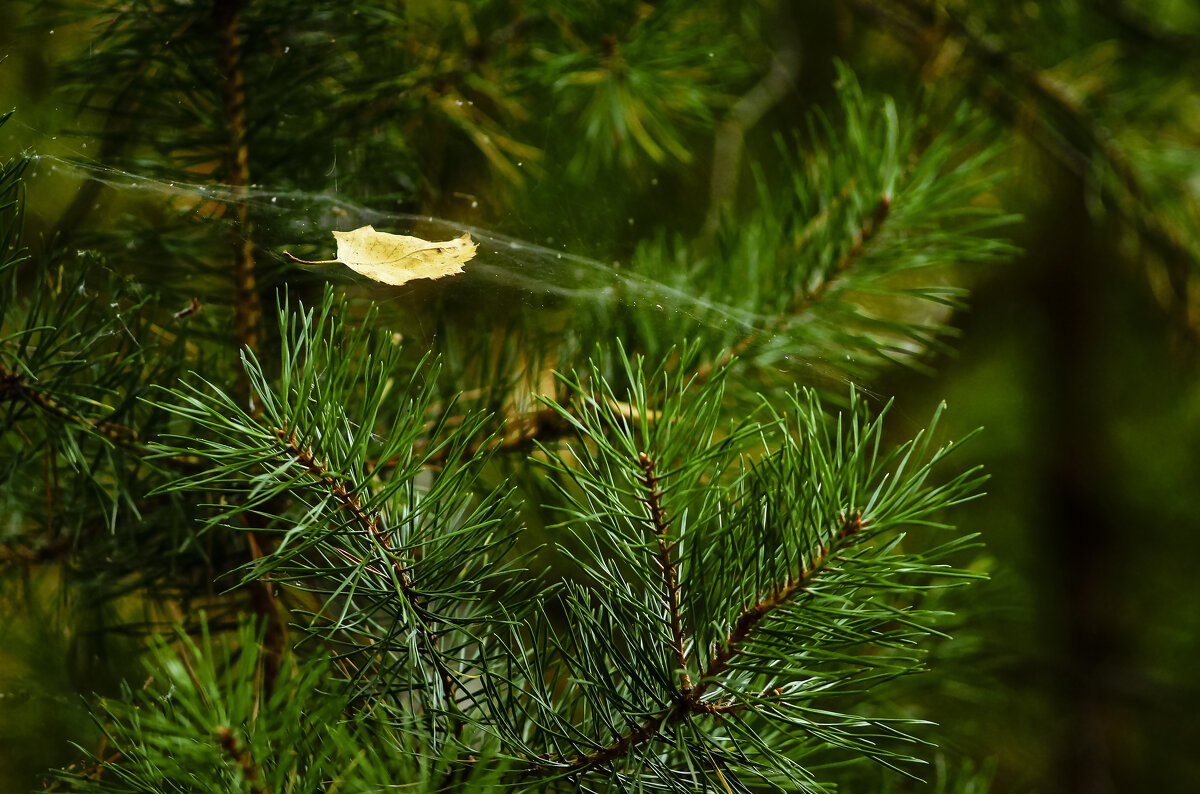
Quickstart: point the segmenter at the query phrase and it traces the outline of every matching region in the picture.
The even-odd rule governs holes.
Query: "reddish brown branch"
[[[672,707],[650,717],[610,744],[587,755],[574,757],[557,766],[543,759],[531,764],[529,770],[531,774],[571,775],[602,767],[622,756],[632,749],[652,740],[664,728],[678,724],[696,715],[718,715],[732,713],[746,708],[744,704],[702,701],[703,696],[729,669],[733,661],[759,624],[771,614],[791,601],[797,594],[806,592],[834,555],[849,545],[854,537],[864,526],[860,511],[850,516],[841,516],[837,531],[830,538],[819,545],[800,572],[741,612],[718,649],[714,651],[697,684],[677,693],[678,697]],[[782,694],[777,689],[773,695]]]
[[[250,794],[266,794],[266,790],[260,782],[261,776],[258,768],[248,750],[242,750],[229,727],[221,726],[216,729],[218,742],[228,759],[238,766],[246,780],[250,782]]]
[[[248,199],[250,178],[242,53],[239,30],[241,0],[214,0],[212,14],[217,37],[217,67],[227,139],[223,152],[225,180],[234,194],[235,235],[231,276],[234,332],[238,345],[253,350],[257,348],[261,310],[256,282],[253,235]],[[267,626],[266,640],[270,660],[282,659],[286,621],[281,619],[282,612],[267,581],[261,580],[251,586],[252,604]],[[250,544],[254,560],[261,554],[253,528],[248,527]],[[250,394],[248,377],[243,371],[238,378],[238,393]],[[268,686],[272,685],[278,669],[269,666],[266,679]],[[251,416],[258,416],[260,409],[257,403],[251,399],[249,409]]]
[[[829,540],[821,544],[795,578],[791,578],[755,603],[743,609],[721,646],[715,651],[702,672],[700,683],[695,687],[697,699],[703,695],[719,677],[727,671],[731,662],[741,651],[741,647],[764,618],[785,604],[798,593],[806,591],[818,573],[823,570],[831,556],[844,547],[847,543],[862,527],[861,513],[856,513],[852,516],[842,518],[839,529]]]
[[[232,276],[234,292],[234,330],[240,345],[253,349],[257,347],[261,311],[256,285],[253,237],[247,195],[250,178],[242,55],[239,33],[239,0],[215,0],[212,13],[218,36],[218,68],[221,84],[224,114],[228,137],[225,169],[228,183],[239,197],[234,208],[240,240],[236,251]]]
[[[676,664],[679,671],[681,692],[685,695],[690,692],[692,685],[687,669],[687,658],[680,606],[680,588],[677,568],[672,558],[672,546],[669,536],[670,523],[661,503],[662,493],[653,460],[643,452],[639,452],[638,464],[646,494],[642,501],[646,505],[657,544],[656,561],[662,572],[666,618],[671,634]]]
[[[347,513],[360,532],[373,540],[382,551],[399,584],[399,589],[413,610],[421,630],[421,639],[429,660],[437,672],[444,696],[448,704],[454,702],[456,683],[454,676],[442,659],[437,647],[435,633],[430,625],[437,617],[423,606],[411,577],[395,550],[388,534],[379,524],[377,515],[364,507],[358,495],[347,488],[343,479],[334,475],[325,463],[317,459],[310,449],[298,440],[294,430],[285,427],[275,429],[274,433],[286,453],[308,473],[327,486],[339,509]]]
[[[873,214],[864,220],[855,231],[848,249],[825,274],[819,283],[810,289],[798,286],[787,306],[775,319],[764,328],[756,329],[736,343],[720,357],[716,363],[706,363],[697,368],[697,377],[703,380],[735,357],[740,356],[772,335],[787,321],[806,312],[812,305],[822,300],[866,252],[869,244],[887,219],[891,204],[891,196],[885,192],[879,198]]]

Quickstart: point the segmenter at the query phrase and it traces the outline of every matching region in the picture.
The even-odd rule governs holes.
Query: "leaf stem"
[[[317,260],[313,261],[301,259],[293,255],[289,251],[284,251],[283,254],[292,260],[298,263],[308,265],[319,265],[336,264],[341,263],[341,260],[336,259],[326,260]]]

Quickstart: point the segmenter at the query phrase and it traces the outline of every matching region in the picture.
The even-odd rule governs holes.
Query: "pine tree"
[[[1008,156],[1003,124],[1032,95],[1035,138],[1088,175],[1098,210],[1117,218],[1187,340],[1191,333],[1195,233],[1095,113],[1008,42],[980,33],[1007,20],[903,0],[852,3],[837,11],[914,49],[928,83],[919,90],[864,88],[852,67],[828,58],[810,100],[798,91],[806,12],[770,2],[425,3],[143,2],[45,5],[38,23],[84,31],[61,80],[96,151],[87,157],[12,156],[0,175],[1,367],[8,560],[57,560],[95,622],[91,643],[128,641],[140,660],[89,706],[104,738],[46,785],[76,791],[743,791],[918,790],[933,731],[896,681],[922,670],[931,638],[944,632],[960,585],[979,579],[977,536],[951,527],[956,506],[981,494],[982,473],[931,420],[907,442],[885,426],[889,405],[873,389],[894,368],[929,369],[948,349],[968,272],[1012,257],[1000,184]],[[441,240],[469,228],[480,250],[463,275],[387,288],[336,269],[298,266],[283,253],[328,260],[331,231],[364,225]],[[77,193],[39,240],[25,234],[23,178],[32,167],[77,179]],[[937,771],[937,791],[983,791],[989,774],[962,760]],[[1105,3],[1113,23],[1165,42],[1177,36]],[[936,85],[959,67],[978,99]]]

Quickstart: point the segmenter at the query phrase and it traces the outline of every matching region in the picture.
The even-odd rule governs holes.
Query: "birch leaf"
[[[342,263],[359,273],[374,280],[393,285],[401,285],[411,280],[425,278],[434,279],[463,272],[463,264],[474,257],[476,246],[467,233],[456,239],[444,242],[434,242],[415,237],[378,232],[370,225],[348,232],[332,232],[337,244],[337,259],[314,261],[303,260],[285,252],[294,261],[312,265]]]

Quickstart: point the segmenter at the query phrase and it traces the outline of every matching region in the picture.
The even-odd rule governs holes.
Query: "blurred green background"
[[[1200,579],[1190,569],[1200,557],[1200,397],[1197,387],[1195,333],[1200,322],[1195,238],[1200,219],[1200,3],[1095,1],[1067,3],[752,3],[763,52],[790,53],[797,62],[784,90],[747,134],[745,161],[770,164],[776,135],[831,99],[835,58],[845,61],[868,90],[894,93],[902,102],[947,107],[969,98],[992,120],[995,135],[1010,140],[1006,180],[993,199],[1024,219],[1009,232],[1024,252],[1008,265],[953,276],[973,290],[969,309],[954,316],[953,352],[932,359],[933,374],[893,369],[867,388],[897,401],[891,432],[907,438],[945,398],[948,438],[985,426],[970,452],[991,474],[987,497],[957,510],[957,525],[984,534],[993,579],[957,594],[954,638],[936,648],[929,690],[911,684],[940,724],[936,734],[948,758],[996,765],[992,791],[1179,792],[1200,790],[1200,682]],[[715,126],[698,122],[678,139],[689,161],[637,166],[633,187],[618,163],[587,163],[572,155],[587,137],[544,126],[535,146],[566,153],[560,173],[549,157],[542,177],[497,194],[463,165],[424,162],[428,149],[412,154],[439,188],[420,197],[389,198],[387,207],[456,218],[540,242],[551,237],[574,253],[607,261],[628,255],[636,236],[658,227],[698,235],[709,209]],[[54,565],[6,554],[0,566],[0,790],[21,790],[47,766],[76,758],[68,742],[96,743],[81,696],[112,690],[134,659],[133,647],[101,645],[89,628],[107,622],[85,593],[63,591]],[[62,64],[92,45],[98,29],[86,23],[56,24],[57,5],[7,0],[0,8],[0,106],[19,111],[0,134],[0,155],[90,156],[102,148],[59,85]],[[29,245],[54,225],[74,194],[78,174],[35,167],[27,181]],[[748,94],[771,67],[766,57],[748,65],[726,51],[729,96]],[[348,138],[332,146],[330,157],[370,157]],[[732,17],[751,13],[731,2],[714,4]],[[285,110],[300,136],[305,110]],[[477,182],[483,207],[462,203]],[[398,14],[437,4],[393,4]],[[605,33],[591,30],[589,42],[602,49]],[[537,5],[528,12],[554,14],[554,3]]]

